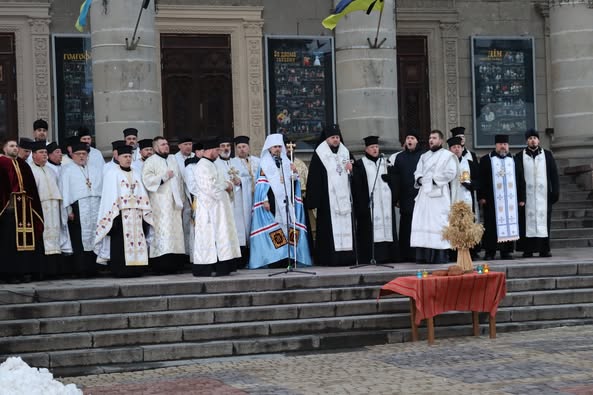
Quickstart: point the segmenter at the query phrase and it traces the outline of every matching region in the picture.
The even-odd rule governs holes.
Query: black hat
[[[462,145],[462,141],[460,137],[453,136],[455,137],[452,137],[447,140],[447,145],[448,143],[449,148],[455,145]]]
[[[203,150],[204,148],[204,144],[201,142],[194,142],[192,146],[192,151]]]
[[[367,147],[371,145],[379,144],[379,137],[377,136],[368,136],[364,138],[363,138],[365,145],[365,147]]]
[[[37,119],[39,120],[34,121],[33,128],[33,130],[41,129],[42,128],[47,130],[48,128],[48,124],[45,120],[41,119]]]
[[[78,135],[79,139],[81,137],[87,136],[91,136],[91,132],[90,131],[87,127],[83,126],[78,129],[77,137]]]
[[[237,144],[249,144],[250,138],[247,136],[238,136],[234,138],[234,143]]]
[[[32,143],[31,144],[31,148],[30,148],[32,152],[39,151],[37,150],[47,149],[46,141],[44,140],[39,140],[41,141],[36,141]]]
[[[65,152],[67,152],[67,147],[71,147],[75,144],[79,143],[79,137],[74,135],[73,136],[69,136],[65,138],[62,144],[61,149]]]
[[[140,149],[148,148],[152,147],[153,141],[152,139],[143,139],[138,142],[139,148]]]
[[[49,143],[46,147],[48,154],[50,154],[56,150],[60,148],[56,142]]]
[[[419,141],[420,140],[418,132],[415,130],[411,130],[407,132],[406,133],[405,137],[411,136],[415,138]]]
[[[127,145],[126,144],[124,140],[116,140],[111,143],[112,147],[112,150],[116,150],[121,146]]]
[[[24,137],[22,137],[21,139],[20,137],[18,144],[20,148],[27,150],[31,150],[33,146],[34,141],[32,139]]]
[[[213,149],[215,148],[219,148],[220,143],[220,139],[217,137],[209,137],[202,140],[203,146],[205,150]]]
[[[123,130],[123,133],[124,137],[131,135],[137,136],[138,134],[138,130],[134,128],[127,128]]]
[[[534,129],[529,129],[529,130],[525,132],[525,138],[526,140],[530,138],[531,137],[537,137],[539,140],[539,133]]]
[[[232,138],[228,136],[218,136],[218,140],[219,144],[226,143],[233,143],[233,138]]]
[[[324,127],[323,134],[324,138],[326,139],[333,136],[338,136],[342,137],[342,136],[340,128],[338,124],[330,124],[330,125],[325,128]]]
[[[72,144],[72,153],[74,153],[78,151],[86,151],[87,153],[91,150],[90,149],[87,144],[81,143],[74,143],[76,144]]]
[[[462,126],[458,126],[450,130],[452,136],[463,135],[464,135],[466,128]]]
[[[133,148],[132,146],[126,145],[120,145],[122,146],[118,146],[117,149],[118,155],[128,154],[132,154]]]
[[[178,142],[178,144],[184,144],[182,143],[192,142],[192,137],[190,136],[185,136],[183,137],[179,137]]]
[[[495,143],[508,143],[509,141],[509,136],[505,134],[499,134],[495,136]]]

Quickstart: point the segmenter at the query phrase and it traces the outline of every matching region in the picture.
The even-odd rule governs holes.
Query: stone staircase
[[[577,185],[574,175],[562,175],[560,178],[560,200],[553,206],[551,230],[551,245],[552,251],[559,248],[570,248],[593,247],[593,190],[587,190]]]
[[[49,368],[56,375],[76,375],[156,367],[191,359],[299,351],[314,351],[410,341],[409,300],[403,297],[392,297],[376,300],[380,286],[397,276],[413,274],[414,264],[402,270],[398,264],[396,270],[373,268],[361,270],[318,268],[318,276],[291,275],[269,278],[266,271],[244,272],[232,278],[199,281],[186,274],[170,278],[150,277],[133,280],[75,281],[0,289],[0,361],[11,355],[18,355],[33,366]],[[528,261],[493,262],[491,270],[507,272],[508,293],[497,314],[498,332],[593,323],[593,259],[576,259],[571,262],[543,263]],[[449,312],[435,318],[437,343],[439,338],[472,334],[470,313]],[[487,316],[481,315],[483,333],[487,332]]]

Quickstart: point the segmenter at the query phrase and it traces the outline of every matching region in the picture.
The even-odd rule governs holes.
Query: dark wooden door
[[[14,34],[0,34],[0,139],[11,136],[16,137],[18,133],[17,118],[16,76],[15,65],[14,38]]]
[[[418,131],[421,141],[424,145],[428,140],[431,125],[430,116],[429,83],[428,71],[427,38],[423,36],[397,36],[398,88],[399,92],[398,99],[400,142],[404,142],[407,131]]]
[[[175,141],[177,137],[190,136],[199,139],[205,136],[234,136],[233,123],[232,80],[230,36],[226,35],[174,35],[162,34],[161,39],[162,79],[164,130],[164,135],[169,139]]]

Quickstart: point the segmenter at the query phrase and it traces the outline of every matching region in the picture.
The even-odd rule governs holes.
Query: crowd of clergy
[[[33,139],[4,139],[0,156],[0,249],[0,282],[14,282],[61,277],[91,277],[108,273],[120,277],[138,276],[149,271],[155,274],[178,273],[190,268],[194,276],[225,276],[239,269],[280,268],[292,270],[305,265],[346,266],[403,262],[444,263],[455,259],[455,252],[442,236],[453,202],[465,201],[485,228],[482,242],[471,251],[475,258],[484,249],[484,258],[491,261],[499,250],[501,259],[512,259],[514,250],[523,251],[523,257],[551,257],[549,238],[552,206],[559,198],[558,170],[552,152],[541,148],[537,130],[525,132],[526,146],[512,156],[507,135],[495,135],[493,151],[479,158],[465,148],[464,127],[453,128],[447,141],[440,130],[431,131],[427,149],[422,149],[417,132],[409,131],[400,151],[386,157],[377,136],[364,137],[365,152],[357,161],[345,145],[338,124],[326,126],[308,165],[294,156],[295,144],[280,134],[269,134],[258,158],[250,153],[249,137],[209,137],[196,142],[190,137],[177,139],[177,152],[171,155],[168,140],[160,136],[138,140],[138,129],[124,129],[122,140],[112,142],[112,158],[106,163],[101,152],[93,147],[90,130],[81,128],[61,145],[48,141],[48,123],[38,119],[33,126]]]

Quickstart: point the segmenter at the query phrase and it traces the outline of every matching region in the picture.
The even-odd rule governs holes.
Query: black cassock
[[[413,151],[405,150],[396,156],[393,166],[388,168],[389,174],[389,181],[394,202],[399,205],[400,210],[399,245],[399,252],[401,260],[405,262],[415,262],[416,258],[415,248],[410,247],[411,227],[415,201],[418,191],[414,186],[415,181],[414,175],[420,156],[426,151],[419,148]]]
[[[313,257],[316,265],[331,266],[349,266],[356,263],[356,258],[353,244],[353,250],[349,251],[335,251],[330,210],[327,173],[325,167],[315,151],[310,162],[305,201],[306,210],[317,209],[316,228],[315,232],[316,236],[313,246]],[[350,154],[351,161],[354,157]],[[354,232],[352,231],[354,241]]]
[[[372,248],[373,226],[372,221],[369,188],[375,183],[375,179],[369,180],[362,159],[355,161],[352,182],[352,188],[356,218],[358,255],[360,264],[368,264],[372,257]],[[389,203],[389,209],[391,213],[393,242],[382,242],[374,243],[374,257],[377,263],[395,262],[399,262],[399,250],[393,198]],[[384,181],[380,174],[376,179],[375,190],[375,194],[379,192],[379,188]],[[375,161],[372,157],[367,156],[368,159]]]
[[[494,193],[491,156],[496,156],[495,150],[490,153],[481,157],[479,164],[479,174],[480,186],[478,192],[478,200],[485,199],[486,203],[483,207],[484,221],[484,226],[485,230],[482,239],[482,248],[486,251],[486,255],[494,254],[497,249],[503,253],[511,253],[514,249],[514,242],[506,242],[498,243]],[[524,201],[525,197],[525,190],[521,188],[521,184],[517,182],[517,202]],[[515,172],[516,182],[522,178],[523,174],[515,167]]]
[[[556,203],[559,199],[559,177],[556,162],[551,152],[547,150],[537,149],[536,154],[545,154],[547,181],[547,221],[548,237],[544,238],[529,238],[525,236],[526,230],[525,206],[519,208],[519,221],[520,239],[517,243],[517,250],[529,253],[537,252],[542,253],[550,253],[550,242],[549,238],[551,229],[552,205]],[[523,157],[527,152],[523,150],[515,156],[515,165],[518,174],[524,174]],[[525,191],[526,185],[524,176],[517,179],[517,188]]]

